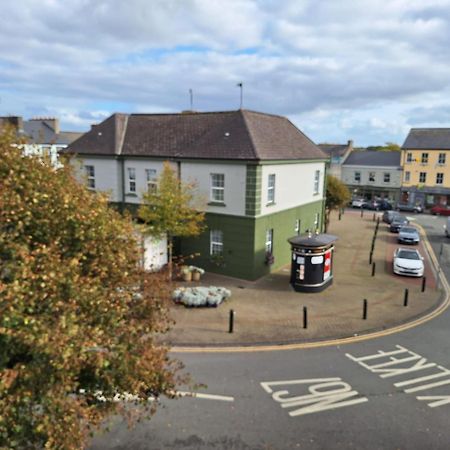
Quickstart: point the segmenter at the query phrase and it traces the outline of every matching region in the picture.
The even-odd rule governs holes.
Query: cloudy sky
[[[83,130],[114,112],[177,112],[190,108],[189,89],[193,90],[193,107],[199,111],[238,110],[240,102],[238,83],[243,82],[243,108],[287,116],[316,143],[354,141],[357,146],[376,145],[390,141],[402,144],[410,127],[450,127],[450,0],[21,0],[2,2],[0,27],[0,115],[59,116],[65,130]]]

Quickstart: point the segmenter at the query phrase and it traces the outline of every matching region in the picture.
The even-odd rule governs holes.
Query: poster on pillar
[[[327,280],[330,277],[331,273],[331,255],[332,251],[331,249],[327,251],[324,256],[324,265],[323,280]]]

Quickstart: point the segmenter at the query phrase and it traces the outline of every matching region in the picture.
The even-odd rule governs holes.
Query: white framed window
[[[404,181],[406,182],[410,182],[410,173],[409,171],[405,171],[404,176]]]
[[[136,173],[135,168],[129,168],[127,169],[128,175],[128,191],[132,193],[135,193],[136,191]]]
[[[383,175],[383,180],[385,183],[389,183],[390,181],[390,174],[389,172],[385,172]]]
[[[443,165],[446,163],[446,153],[439,153],[438,160],[438,164]]]
[[[375,172],[369,172],[369,182],[375,182]]]
[[[361,180],[361,172],[354,172],[354,181],[359,183]]]
[[[211,200],[215,202],[219,202],[223,203],[224,201],[224,194],[225,176],[224,174],[220,174],[214,173],[212,174],[211,175]]]
[[[429,155],[428,153],[422,153],[421,158],[421,162],[422,164],[426,164],[428,163],[428,159]]]
[[[265,246],[265,250],[266,254],[272,254],[273,252],[273,229],[267,229],[266,231]]]
[[[275,174],[269,174],[268,176],[268,180],[267,199],[267,203],[270,204],[275,202],[275,181],[276,177]]]
[[[223,255],[223,232],[220,230],[211,230],[210,233],[210,255]]]
[[[426,174],[427,176],[426,172],[420,172],[419,175],[419,182],[421,183],[425,183],[426,181]]]
[[[157,173],[156,169],[145,169],[146,175],[147,186],[147,190],[150,192],[156,192],[157,190]]]
[[[84,167],[87,181],[87,185],[88,189],[95,189],[95,167],[92,165],[85,165]]]
[[[444,173],[437,173],[436,176],[436,184],[443,184],[444,177]]]
[[[412,154],[411,152],[408,152],[406,156],[406,161],[407,163],[411,163],[413,161]]]
[[[320,170],[316,170],[314,176],[314,180],[313,193],[315,194],[319,194],[320,182]]]

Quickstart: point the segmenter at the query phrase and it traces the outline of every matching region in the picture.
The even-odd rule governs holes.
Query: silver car
[[[410,226],[404,226],[399,229],[398,241],[399,243],[412,244],[418,244],[420,240],[419,232],[418,232],[417,228]]]

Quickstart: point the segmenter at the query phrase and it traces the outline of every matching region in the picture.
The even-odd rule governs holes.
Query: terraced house
[[[402,201],[427,206],[438,204],[445,205],[450,204],[450,128],[412,128],[409,133],[402,147],[402,155],[401,160],[403,169],[402,194]]]
[[[326,157],[318,147],[286,118],[247,110],[225,112],[164,114],[115,114],[93,128],[69,147],[68,152],[76,154],[82,161],[82,167],[88,187],[94,190],[109,192],[110,201],[122,207],[139,206],[143,192],[150,188],[157,188],[157,183],[164,161],[169,161],[177,171],[179,178],[184,181],[195,181],[201,195],[208,199],[206,209],[207,231],[197,238],[183,239],[178,242],[178,251],[182,254],[201,253],[194,263],[208,270],[245,279],[255,279],[290,262],[290,247],[286,240],[296,234],[322,229],[324,206],[325,163]]]

